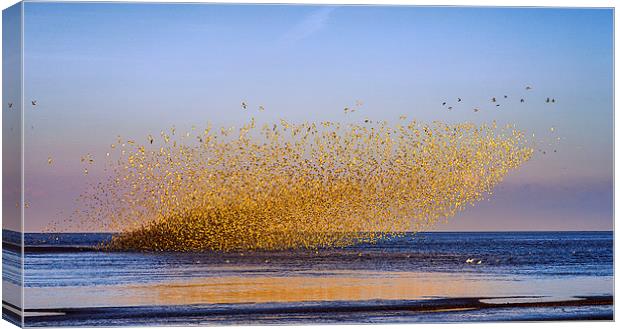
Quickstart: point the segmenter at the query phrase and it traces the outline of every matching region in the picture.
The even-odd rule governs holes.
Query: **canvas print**
[[[613,8],[266,4],[63,2],[23,1],[3,10],[3,101],[2,105],[3,199],[3,319],[23,327],[75,327],[425,323],[598,320],[613,320]]]

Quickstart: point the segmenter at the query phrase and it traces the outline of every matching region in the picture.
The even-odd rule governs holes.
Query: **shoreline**
[[[293,322],[306,323],[308,318],[317,318],[330,322],[329,315],[341,317],[344,313],[358,319],[351,323],[365,322],[363,317],[379,315],[389,317],[384,323],[390,323],[389,316],[404,316],[429,315],[438,317],[435,322],[442,322],[442,315],[459,313],[466,315],[470,312],[493,312],[499,310],[504,311],[508,310],[516,314],[526,309],[550,310],[549,314],[542,316],[534,316],[526,312],[520,317],[514,318],[508,317],[502,321],[542,321],[573,320],[614,320],[613,309],[600,311],[601,307],[613,306],[613,295],[601,295],[599,296],[574,296],[580,299],[550,301],[505,302],[491,303],[495,299],[505,301],[506,297],[444,298],[421,300],[383,300],[276,303],[205,304],[110,307],[59,308],[25,309],[25,322],[27,326],[41,324],[46,326],[55,325],[67,326],[88,324],[104,326],[108,323],[140,323],[152,321],[159,323],[175,323],[190,318],[194,319],[198,318],[208,321],[232,323],[268,323]],[[600,309],[596,312],[560,315],[552,312],[565,308],[587,309],[592,307]],[[20,309],[14,305],[3,302],[3,312],[9,308]],[[513,299],[528,298],[537,298],[530,296],[512,296]],[[345,318],[333,322],[348,322]]]

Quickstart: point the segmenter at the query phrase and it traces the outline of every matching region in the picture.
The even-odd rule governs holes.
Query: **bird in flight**
[[[474,112],[478,112],[480,110],[478,108],[474,108],[473,110]]]
[[[491,101],[494,102],[496,102],[496,98],[494,96]]]
[[[452,106],[450,106],[449,105],[448,110],[452,110]]]
[[[457,102],[461,102],[462,101],[461,98],[457,98]]]
[[[555,99],[554,98],[550,101],[553,103],[555,103]]]
[[[8,103],[8,108],[11,109],[13,108],[13,103],[11,102]]]
[[[446,104],[446,102],[444,102],[443,101],[442,106],[445,106]]]
[[[31,102],[32,106],[36,106],[37,104],[37,100],[32,100]]]
[[[524,103],[524,99],[522,97],[520,100],[521,103]]]
[[[247,109],[247,103],[246,102],[242,102],[241,105],[241,106],[243,109]]]
[[[548,96],[546,99],[546,103],[549,103],[550,102],[550,98]]]
[[[526,90],[530,90],[533,88],[530,86],[526,86],[525,88]]]
[[[258,110],[262,112],[263,110],[264,112],[264,108],[261,104],[261,106],[259,106]]]

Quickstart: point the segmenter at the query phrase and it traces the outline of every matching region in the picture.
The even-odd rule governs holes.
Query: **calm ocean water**
[[[213,253],[154,253],[89,251],[84,249],[111,238],[109,234],[26,234],[25,281],[26,311],[46,310],[46,314],[30,313],[26,325],[41,326],[151,325],[344,322],[426,322],[522,320],[589,318],[610,318],[613,314],[613,305],[591,306],[470,308],[457,303],[458,298],[487,298],[487,302],[557,301],[576,300],[581,296],[613,296],[613,232],[487,232],[481,233],[418,233],[383,241],[375,245],[366,244],[340,249],[305,251]],[[462,305],[449,312],[411,311],[417,303],[437,302]],[[16,283],[17,254],[7,251],[3,258],[6,278]],[[2,240],[9,243],[16,238],[5,230]]]

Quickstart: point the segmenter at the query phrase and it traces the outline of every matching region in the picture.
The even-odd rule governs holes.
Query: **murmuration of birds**
[[[78,199],[79,208],[67,221],[78,222],[92,230],[119,232],[103,248],[107,250],[160,251],[218,251],[310,249],[344,247],[363,242],[372,243],[408,232],[416,232],[429,228],[438,221],[448,219],[464,209],[490,197],[494,188],[512,171],[530,159],[534,151],[525,134],[512,125],[462,123],[458,124],[433,123],[425,124],[401,117],[396,123],[365,120],[361,123],[317,122],[290,123],[284,120],[258,125],[253,118],[240,127],[194,128],[186,133],[178,133],[174,127],[161,131],[157,138],[151,135],[135,140],[118,139],[108,150],[105,175],[91,184]],[[91,156],[86,155],[83,162],[90,162]]]

